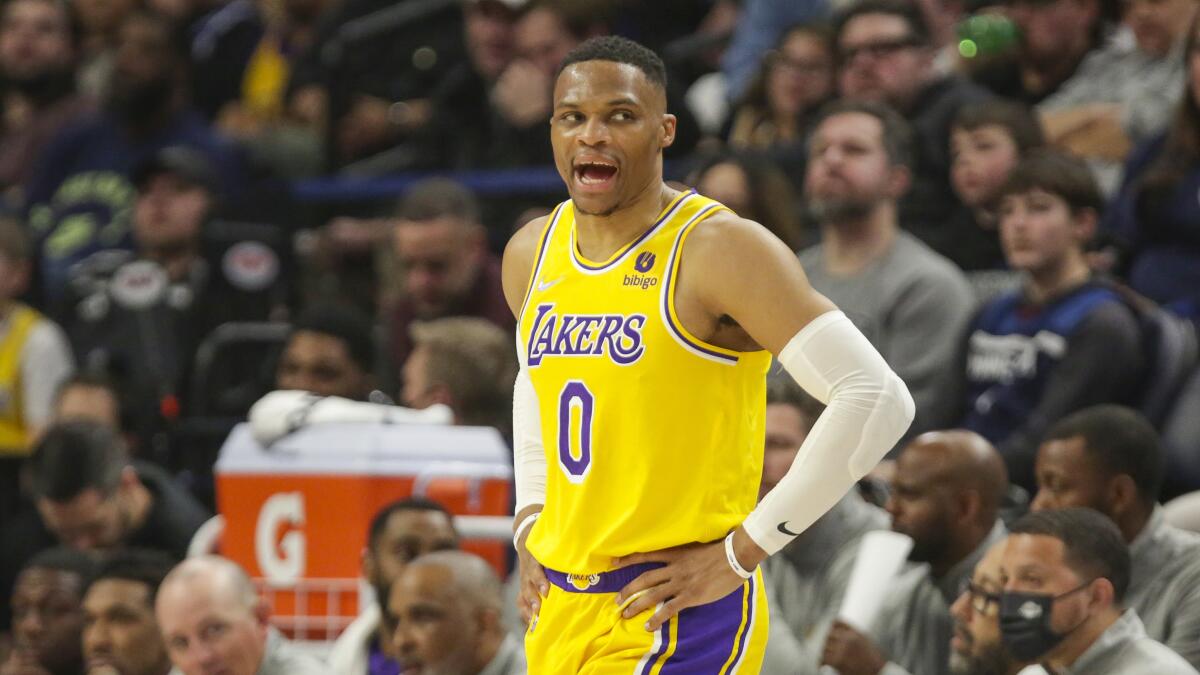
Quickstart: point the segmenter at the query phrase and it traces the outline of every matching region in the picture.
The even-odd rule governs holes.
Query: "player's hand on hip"
[[[629,619],[650,608],[658,608],[645,625],[647,631],[654,631],[684,609],[710,603],[727,596],[745,583],[744,579],[735,573],[727,560],[724,539],[715,542],[690,544],[654,552],[633,554],[614,560],[614,566],[621,567],[652,562],[663,562],[665,566],[644,573],[624,587],[618,594],[616,599],[618,606],[625,606],[622,613],[624,618]],[[761,554],[750,568],[754,569],[761,558]]]
[[[822,665],[829,665],[836,669],[840,675],[876,675],[886,667],[887,660],[873,642],[867,637],[849,625],[841,621],[835,621],[830,630],[825,643],[822,659]]]
[[[549,593],[549,583],[546,577],[543,566],[530,554],[525,545],[529,532],[525,532],[516,548],[518,554],[519,570],[519,587],[517,601],[518,609],[524,622],[527,626],[540,609],[540,602]]]

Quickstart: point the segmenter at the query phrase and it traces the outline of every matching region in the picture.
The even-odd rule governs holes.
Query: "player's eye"
[[[612,116],[615,121],[630,121],[634,119],[633,114],[628,111],[623,110],[615,112]]]

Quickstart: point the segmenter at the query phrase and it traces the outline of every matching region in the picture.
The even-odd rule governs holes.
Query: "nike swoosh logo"
[[[542,293],[562,281],[565,278],[561,276],[560,277],[547,281],[540,282],[537,286],[537,290]]]
[[[800,535],[800,533],[790,531],[786,526],[788,521],[780,522],[777,527],[780,532],[786,535],[795,537]]]

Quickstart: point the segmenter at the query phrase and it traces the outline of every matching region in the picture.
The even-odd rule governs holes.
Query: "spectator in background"
[[[410,327],[414,321],[459,316],[481,317],[509,331],[514,330],[515,324],[503,295],[499,259],[488,251],[486,230],[480,221],[479,207],[474,195],[461,185],[445,179],[430,179],[413,186],[402,202],[394,229],[393,244],[400,268],[402,290],[399,300],[388,310],[385,318],[390,340],[390,356],[395,368],[400,368],[407,360],[412,348]]]
[[[955,633],[950,645],[949,672],[953,675],[1018,675],[1025,665],[1017,661],[1003,645],[998,615],[1000,595],[1003,587],[1001,563],[1007,541],[1002,540],[991,547],[975,567],[972,576],[951,607]]]
[[[517,369],[511,334],[484,319],[465,317],[454,317],[413,324],[411,328],[413,348],[403,368],[403,405],[420,410],[439,403],[445,404],[453,411],[455,425],[492,426],[508,436],[511,432],[512,393]]]
[[[75,69],[79,46],[79,26],[73,5],[52,0],[16,0],[6,3],[0,14],[0,72],[8,86],[4,99],[5,116],[0,129],[0,189],[8,193],[12,207],[24,201],[20,191],[30,176],[30,168],[42,149],[60,129],[90,109],[90,101],[76,92]]]
[[[799,250],[805,240],[802,235],[798,218],[798,204],[790,183],[784,173],[766,158],[746,153],[719,153],[701,159],[698,166],[693,170],[687,182],[701,194],[721,202],[741,217],[761,223],[793,250]]]
[[[838,91],[845,98],[886,103],[908,120],[915,132],[916,160],[912,169],[911,186],[900,203],[899,220],[901,225],[940,254],[954,260],[957,253],[958,234],[948,226],[948,219],[959,204],[949,184],[950,159],[947,142],[953,119],[963,105],[987,99],[989,93],[959,75],[946,75],[935,68],[937,49],[928,25],[919,7],[904,0],[863,0],[838,15],[834,26],[839,63]]]
[[[61,301],[71,266],[99,250],[130,247],[130,231],[135,193],[129,172],[166,146],[181,145],[194,148],[207,158],[226,198],[240,186],[242,171],[231,146],[214,135],[199,116],[187,107],[186,52],[174,32],[174,26],[162,16],[138,9],[122,21],[119,36],[114,85],[101,112],[86,117],[57,136],[40,157],[27,193],[29,225],[37,237],[44,297],[53,304]]]
[[[1089,52],[1100,47],[1106,37],[1105,12],[1101,0],[1010,0],[1004,4],[1006,15],[1014,22],[1019,38],[1019,44],[1014,58],[989,63],[973,72],[972,78],[999,96],[1033,105],[1049,97],[1076,72],[1084,58]]]
[[[75,5],[79,20],[81,32],[78,78],[81,91],[90,98],[97,100],[106,99],[110,92],[116,64],[122,24],[140,6],[136,0],[79,0]]]
[[[393,641],[402,669],[464,675],[525,675],[526,665],[520,642],[506,632],[501,619],[501,584],[495,573],[481,558],[465,552],[444,551],[420,556],[407,566],[390,589],[387,608],[396,623]]]
[[[207,675],[214,672],[229,675],[324,675],[328,672],[322,663],[300,651],[269,625],[270,607],[258,594],[246,573],[235,563],[214,555],[187,559],[174,568],[162,583],[155,602],[155,615],[169,656],[177,671],[183,675]]]
[[[1135,42],[1113,40],[1088,54],[1071,77],[1054,93],[1038,104],[1051,144],[1090,160],[1105,193],[1110,194],[1115,191],[1120,166],[1134,146],[1159,133],[1168,124],[1171,110],[1178,104],[1185,71],[1184,43],[1200,3],[1195,0],[1133,0],[1125,6],[1124,22],[1131,30]]]
[[[799,24],[787,30],[773,50],[765,54],[761,65],[735,110],[726,140],[732,147],[771,151],[781,145],[799,146],[806,139],[811,121],[820,107],[833,96],[835,59],[833,41],[829,29],[821,24]]]
[[[910,127],[897,113],[878,103],[834,103],[816,126],[810,148],[805,191],[812,220],[821,226],[821,243],[800,253],[800,260],[814,288],[837,304],[868,338],[907,384],[916,404],[916,418],[909,431],[910,436],[951,423],[955,380],[952,366],[958,337],[970,318],[973,305],[972,293],[960,270],[897,225],[897,203],[909,187],[913,152]]]
[[[993,441],[1004,455],[1012,482],[1028,489],[1033,486],[1033,463],[1038,441],[1049,426],[1069,413],[1097,403],[1134,401],[1141,390],[1144,365],[1141,329],[1135,313],[1111,285],[1093,276],[1084,257],[1084,247],[1093,235],[1102,203],[1094,178],[1083,161],[1048,151],[1038,151],[1021,161],[1002,190],[999,214],[1001,241],[1009,266],[1023,273],[1023,286],[984,305],[967,330],[965,351],[966,411],[960,423]]]
[[[1119,268],[1135,290],[1184,316],[1200,320],[1200,205],[1196,202],[1200,187],[1200,50],[1200,21],[1193,21],[1183,51],[1186,76],[1182,99],[1168,129],[1138,147],[1129,158],[1120,190],[1103,219],[1103,232],[1116,238],[1125,259]]]
[[[897,462],[896,475],[886,508],[892,517],[892,529],[915,540],[908,560],[923,564],[904,570],[888,590],[878,619],[868,637],[840,620],[834,623],[825,644],[823,663],[834,666],[842,675],[875,675],[887,666],[889,674],[906,672],[921,675],[948,673],[949,647],[953,629],[949,608],[984,553],[1003,538],[1006,531],[997,514],[1008,485],[1004,463],[988,441],[968,431],[927,432],[905,447]]]
[[[84,624],[84,614],[81,607],[84,588],[90,579],[95,563],[83,552],[60,548],[45,551],[28,561],[18,575],[10,596],[5,589],[6,604],[11,608],[14,644],[7,660],[0,664],[0,675],[77,675],[82,672],[81,634]]]
[[[328,659],[331,670],[339,675],[378,675],[382,673],[401,673],[399,657],[392,640],[396,625],[393,617],[382,611],[392,586],[408,564],[417,558],[432,552],[457,549],[459,545],[451,514],[439,503],[420,498],[407,498],[387,505],[375,515],[369,527],[367,544],[362,557],[363,575],[374,591],[376,602],[370,604],[342,634],[334,645]]]
[[[1031,505],[1034,512],[1080,506],[1095,510],[1113,520],[1129,548],[1133,569],[1123,605],[1137,611],[1147,634],[1180,654],[1195,667],[1200,663],[1200,536],[1169,525],[1157,503],[1165,473],[1164,453],[1158,435],[1148,421],[1134,410],[1112,405],[1103,405],[1081,410],[1059,421],[1045,434],[1037,456],[1037,494]]]
[[[323,396],[335,396],[358,401],[366,401],[374,389],[374,359],[376,351],[373,336],[373,327],[368,317],[353,308],[333,305],[312,307],[298,317],[284,346],[276,374],[275,388],[279,390],[300,390]]]
[[[764,561],[764,575],[770,600],[772,634],[776,629],[776,618],[802,645],[802,662],[789,664],[788,672],[794,675],[816,674],[827,630],[838,611],[864,534],[872,530],[888,529],[888,515],[866,501],[853,490],[778,554]],[[759,490],[760,499],[782,479],[824,407],[788,377],[768,379],[765,424],[766,431],[762,481]]]
[[[18,510],[20,502],[19,472],[30,445],[51,418],[55,390],[72,373],[74,361],[65,334],[56,324],[17,299],[27,290],[30,276],[30,255],[28,239],[16,220],[0,217],[0,527]]]
[[[830,4],[824,0],[744,0],[732,40],[723,57],[722,69],[726,77],[729,100],[740,100],[746,93],[765,55],[789,26],[821,19],[828,14]]]
[[[1018,660],[1041,663],[1049,672],[1072,672],[1093,675],[1193,675],[1197,672],[1177,654],[1148,637],[1135,610],[1122,608],[1130,579],[1130,554],[1113,523],[1090,509],[1072,508],[1054,512],[1031,513],[1014,523],[1001,560],[1001,575],[1005,582],[999,600],[1000,619],[1005,646]]]
[[[29,460],[32,494],[37,510],[24,512],[0,531],[0,592],[10,587],[13,573],[38,552],[58,544],[85,551],[108,551],[125,545],[164,551],[178,559],[183,557],[194,533],[210,517],[194,498],[175,484],[161,468],[139,461],[131,462],[118,434],[96,422],[77,420],[58,423],[46,430]],[[0,628],[7,617],[0,614]]]
[[[1043,146],[1045,141],[1040,123],[1028,106],[1012,101],[993,100],[964,105],[955,118],[950,132],[951,184],[962,205],[946,232],[947,239],[955,242],[953,260],[962,268],[969,271],[1003,268],[1005,263],[997,231],[997,210],[1000,191],[1020,159],[1033,149]]]
[[[73,420],[86,420],[94,422],[116,433],[123,431],[123,413],[119,393],[109,378],[99,374],[83,372],[76,374],[63,382],[57,390],[53,416],[55,423]]]
[[[423,166],[461,170],[490,164],[487,154],[504,123],[499,111],[491,105],[492,91],[501,75],[509,66],[513,57],[513,27],[524,0],[468,0],[463,3],[464,29],[467,60],[455,66],[431,96],[432,118],[421,143],[419,163]]]
[[[100,563],[83,596],[84,627],[82,634],[83,655],[88,673],[120,675],[166,675],[172,668],[154,614],[154,604],[159,587],[173,564],[173,560],[164,553],[136,549],[120,550]]]

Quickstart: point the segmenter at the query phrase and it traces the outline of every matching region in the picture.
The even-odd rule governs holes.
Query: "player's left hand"
[[[646,630],[652,632],[684,609],[710,603],[725,597],[746,582],[733,571],[726,558],[724,539],[715,542],[690,544],[648,553],[639,553],[615,559],[613,564],[618,568],[642,563],[661,562],[666,566],[646,572],[625,586],[617,595],[616,601],[619,607],[632,598],[621,614],[625,619],[629,619],[650,608],[659,607],[645,625]],[[766,553],[758,549],[761,554],[748,568],[752,570]],[[739,532],[753,547],[758,548],[743,532]],[[743,565],[749,561],[739,555]]]
[[[876,675],[885,668],[888,661],[870,639],[849,625],[841,621],[835,621],[826,639],[821,665],[829,665],[836,669],[840,675]]]

